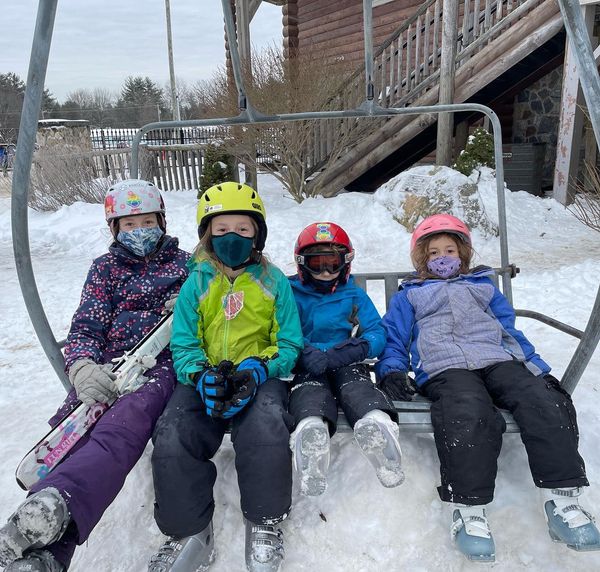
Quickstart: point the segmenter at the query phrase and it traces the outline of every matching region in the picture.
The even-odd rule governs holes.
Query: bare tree
[[[577,184],[576,187],[576,194],[573,203],[567,208],[575,217],[588,227],[600,232],[600,172],[596,166],[586,162],[584,166],[586,182]]]
[[[370,126],[362,119],[328,119],[324,120],[304,120],[283,124],[257,124],[229,129],[229,135],[223,142],[224,147],[232,154],[251,167],[271,172],[289,191],[298,202],[309,196],[321,194],[323,189],[315,186],[307,187],[307,181],[311,175],[333,163],[362,137]],[[307,54],[292,60],[286,60],[279,49],[272,47],[252,56],[252,76],[245,70],[245,83],[250,101],[261,112],[269,114],[291,113],[320,110],[338,109],[345,103],[337,99],[340,88],[349,77],[351,69],[341,64],[324,63],[319,54]],[[198,98],[206,102],[208,116],[221,117],[235,115],[237,111],[236,93],[228,80],[226,70],[222,69],[217,73],[209,84],[197,86]]]

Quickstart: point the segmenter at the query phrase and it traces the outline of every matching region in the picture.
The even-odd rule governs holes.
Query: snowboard
[[[109,404],[97,403],[90,406],[80,403],[66,415],[26,453],[16,469],[15,477],[19,486],[25,490],[29,490],[36,483],[47,476],[117,399]],[[146,380],[142,373],[156,364],[156,357],[169,344],[172,325],[172,311],[161,319],[133,348],[114,360],[115,364],[112,370],[117,376],[115,382],[119,395],[132,392],[139,388]]]

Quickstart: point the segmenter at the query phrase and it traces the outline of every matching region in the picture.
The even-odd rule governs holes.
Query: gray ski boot
[[[148,572],[203,572],[207,571],[215,559],[214,539],[212,521],[208,526],[198,534],[180,539],[170,538],[162,545],[157,554],[152,556],[148,567]]]
[[[70,521],[70,515],[65,501],[56,488],[46,488],[28,497],[9,518],[7,522],[0,530],[0,566],[6,566],[10,563],[22,557],[23,553],[31,549],[41,548],[54,542],[60,538],[66,529]]]
[[[53,554],[46,550],[32,550],[23,557],[14,561],[5,568],[3,572],[65,572],[65,567],[54,558]]]
[[[250,572],[277,572],[279,569],[284,556],[283,534],[281,530],[271,525],[258,525],[246,520],[245,543],[245,557],[247,570]]]
[[[405,476],[401,466],[402,453],[399,443],[399,427],[385,412],[378,410],[372,410],[357,421],[354,427],[354,436],[363,453],[374,468],[377,476],[383,486],[387,488],[392,488],[398,486],[404,482]]]
[[[600,550],[600,534],[595,524],[593,516],[580,506],[577,498],[584,490],[580,487],[551,489],[546,494],[551,498],[544,503],[548,526],[549,534],[553,541],[564,543],[570,548],[577,551],[587,551]]]
[[[301,494],[308,496],[316,496],[322,494],[327,488],[327,475],[330,458],[330,439],[328,427],[321,417],[311,416],[301,420],[292,435],[290,442],[293,453],[294,466],[299,477]]]
[[[468,506],[456,504],[453,513],[452,520],[451,535],[457,547],[460,551],[468,559],[475,562],[495,562],[495,546],[483,505],[473,506]]]

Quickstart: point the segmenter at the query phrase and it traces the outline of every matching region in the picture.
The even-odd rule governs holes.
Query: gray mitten
[[[90,359],[85,358],[75,361],[69,370],[69,378],[76,391],[77,396],[85,405],[92,405],[97,402],[104,403],[109,403],[117,397],[117,389],[114,382],[116,375],[112,373],[112,366],[109,364],[97,364]]]

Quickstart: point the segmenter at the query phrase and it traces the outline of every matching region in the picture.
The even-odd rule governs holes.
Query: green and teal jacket
[[[232,282],[207,259],[189,261],[190,275],[183,285],[176,302],[170,346],[178,381],[185,384],[193,385],[192,376],[206,367],[218,365],[222,360],[228,360],[237,365],[245,358],[255,356],[263,358],[267,364],[269,377],[288,377],[303,347],[303,337],[296,304],[288,279],[278,268],[269,263],[266,269],[258,264],[249,266]]]

